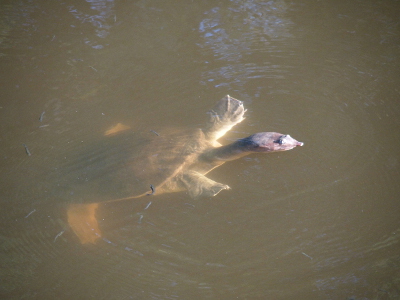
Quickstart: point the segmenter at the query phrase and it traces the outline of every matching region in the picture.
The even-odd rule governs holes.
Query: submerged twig
[[[305,253],[303,252],[301,252],[302,254],[312,260],[313,258]]]
[[[39,121],[42,122],[43,120],[43,116],[44,118],[45,111],[43,111],[40,116]]]
[[[138,222],[140,225],[142,223],[143,215],[140,215]]]
[[[27,218],[33,213],[37,210],[35,209],[33,210],[24,217]]]
[[[145,206],[144,210],[148,209],[152,202],[150,201],[146,207]]]
[[[55,242],[57,238],[61,236],[65,231],[64,229],[63,231],[62,231],[56,235],[56,236],[53,241],[54,242]]]
[[[31,153],[28,148],[26,144],[23,144],[24,148],[25,146],[26,154],[29,156],[31,156]]]
[[[149,130],[154,133],[158,136],[160,135],[156,132],[157,131],[152,130]]]
[[[151,184],[150,183],[150,188],[152,192],[145,195],[151,195],[155,194],[156,190],[154,186]]]

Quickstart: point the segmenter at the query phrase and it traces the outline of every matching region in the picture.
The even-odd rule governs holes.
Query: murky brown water
[[[400,298],[399,112],[400,52],[399,1],[238,1],[134,1],[5,1],[0,6],[0,113],[1,117],[0,136],[0,198],[2,210],[0,221],[1,297],[5,299],[380,299]],[[208,177],[233,187],[211,199],[192,200],[185,192],[143,198],[132,201],[102,204],[99,208],[98,217],[103,236],[95,245],[82,245],[67,224],[66,208],[74,199],[65,195],[57,179],[59,175],[73,176],[79,169],[79,161],[68,169],[69,158],[106,139],[102,134],[116,123],[123,123],[135,132],[160,131],[169,126],[188,127],[202,126],[207,112],[225,94],[244,100],[247,118],[221,139],[222,144],[261,131],[276,131],[290,134],[306,145],[285,153],[249,156],[226,164],[210,173]],[[111,145],[105,143],[104,152],[114,153]],[[106,192],[118,195],[118,184]],[[100,194],[89,189],[87,195]],[[24,143],[32,155],[27,155]]]

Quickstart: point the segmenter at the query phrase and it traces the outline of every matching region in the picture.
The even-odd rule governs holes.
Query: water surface
[[[399,1],[241,1],[237,0],[178,3],[174,1],[55,1],[7,1],[0,5],[0,87],[0,168],[0,198],[2,209],[0,220],[1,296],[8,299],[396,299],[400,296],[399,139]],[[72,177],[79,169],[79,162],[72,168],[64,168],[75,155],[102,143],[104,153],[114,154],[112,144],[104,143],[104,132],[120,122],[136,133],[159,132],[168,127],[197,128],[205,124],[207,110],[226,94],[242,100],[247,110],[245,120],[219,140],[224,144],[256,132],[275,131],[289,134],[306,144],[289,152],[250,156],[225,164],[207,176],[232,188],[211,199],[192,200],[185,192],[147,197],[131,201],[100,204],[98,218],[103,237],[94,245],[82,245],[67,224],[66,207],[77,199],[66,196],[53,173]],[[100,191],[87,189],[87,195],[95,199]],[[119,195],[117,183],[106,193]]]

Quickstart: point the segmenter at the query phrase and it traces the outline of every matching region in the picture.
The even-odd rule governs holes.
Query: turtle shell
[[[78,153],[68,156],[57,170],[56,191],[63,198],[67,198],[69,203],[86,203],[116,201],[122,199],[140,197],[152,192],[150,186],[155,187],[155,193],[172,192],[183,190],[179,183],[179,174],[188,169],[201,170],[202,174],[207,170],[207,166],[199,166],[197,162],[198,156],[204,150],[212,146],[206,139],[201,129],[194,129],[185,131],[169,130],[161,131],[159,135],[149,132],[143,133],[127,132],[104,138],[92,145],[82,147]]]

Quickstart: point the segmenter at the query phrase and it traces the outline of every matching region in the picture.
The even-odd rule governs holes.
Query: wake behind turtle
[[[274,132],[265,132],[257,133],[224,146],[217,141],[233,127],[244,120],[245,109],[242,102],[228,95],[219,101],[208,113],[208,119],[203,128],[167,132],[167,129],[158,135],[153,134],[142,139],[129,132],[122,134],[123,138],[108,141],[115,150],[105,155],[101,155],[101,146],[97,151],[89,153],[86,160],[87,166],[80,169],[81,174],[74,177],[77,182],[68,190],[68,194],[73,194],[76,203],[69,206],[68,211],[68,223],[82,243],[93,243],[102,236],[96,218],[96,211],[100,202],[122,201],[150,195],[155,195],[174,192],[187,191],[192,198],[211,197],[216,195],[223,190],[231,189],[228,185],[214,181],[206,176],[210,171],[228,161],[234,160],[252,153],[265,153],[289,150],[304,144],[287,135]],[[81,191],[92,184],[92,190],[100,191],[93,202],[86,198]],[[114,190],[118,188],[117,195],[107,195],[107,191]],[[100,177],[99,172],[107,175]]]

